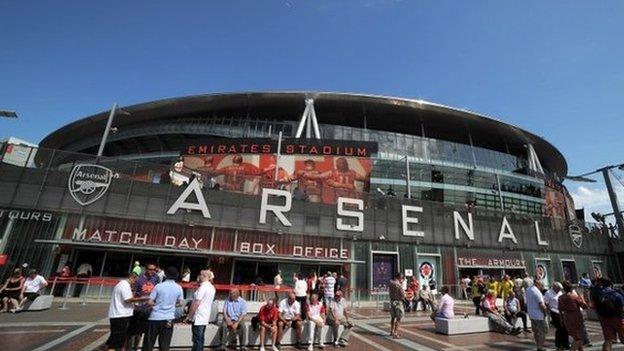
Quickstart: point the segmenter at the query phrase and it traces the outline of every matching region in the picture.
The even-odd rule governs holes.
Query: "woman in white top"
[[[187,316],[187,321],[193,321],[192,332],[192,351],[203,350],[205,341],[205,330],[207,325],[209,324],[212,312],[212,305],[216,294],[216,290],[212,283],[214,276],[213,272],[210,270],[202,270],[198,277],[199,287],[195,292],[193,296],[193,300]]]
[[[319,348],[324,348],[325,336],[323,330],[325,323],[325,310],[323,306],[320,302],[317,294],[312,294],[310,298],[310,302],[307,307],[307,315],[309,326],[309,343],[308,350],[312,351],[314,342],[318,343]]]

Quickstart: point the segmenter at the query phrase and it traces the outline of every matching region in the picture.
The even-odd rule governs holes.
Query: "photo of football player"
[[[325,183],[332,191],[335,203],[338,197],[342,197],[357,198],[358,192],[355,183],[357,181],[366,182],[369,176],[365,175],[361,175],[350,169],[347,159],[343,157],[338,157],[335,162],[335,169],[327,172],[321,175],[321,178],[326,179]]]
[[[260,194],[263,188],[279,189],[283,189],[290,184],[291,180],[290,175],[287,170],[280,166],[277,173],[277,180],[275,175],[276,169],[277,157],[274,155],[269,155],[269,165],[265,167],[260,170],[259,181],[259,187],[258,192],[254,191],[254,193]]]
[[[323,180],[321,176],[321,172],[316,169],[316,162],[311,159],[304,160],[304,169],[296,171],[292,179],[298,181],[298,186],[300,191],[307,195],[310,202],[321,202],[321,195],[323,184]]]

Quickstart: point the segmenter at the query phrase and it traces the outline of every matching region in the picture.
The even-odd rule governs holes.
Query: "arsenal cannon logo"
[[[569,231],[570,237],[574,246],[580,249],[582,245],[583,239],[583,234],[581,229],[578,225],[574,224],[573,224],[568,227]]]
[[[68,181],[68,186],[71,195],[80,205],[85,206],[90,204],[96,201],[105,194],[110,184],[113,177],[113,172],[109,169],[103,166],[91,164],[78,164],[73,168]]]

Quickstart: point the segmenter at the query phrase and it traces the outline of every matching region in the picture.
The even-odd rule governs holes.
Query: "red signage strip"
[[[181,250],[216,252],[234,252],[246,256],[250,255],[333,260],[350,260],[350,250],[339,239],[299,235],[280,235],[272,233],[253,231],[238,231],[231,229],[203,227],[193,227],[171,224],[157,224],[151,222],[95,218],[88,218],[81,228],[76,220],[69,220],[62,238],[70,240],[93,243],[124,245],[140,248],[150,247],[167,248]]]

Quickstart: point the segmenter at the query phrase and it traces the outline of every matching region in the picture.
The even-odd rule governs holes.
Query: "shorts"
[[[25,294],[24,292],[24,297],[30,301],[34,301],[36,298],[40,296],[38,293],[32,292],[26,292]]]
[[[600,317],[599,320],[602,328],[603,334],[605,341],[609,340],[612,341],[617,341],[618,336],[622,342],[624,338],[624,325],[622,317],[618,316],[615,317],[606,318]]]
[[[128,327],[128,335],[140,335],[146,333],[148,328],[148,319],[150,314],[148,310],[140,309],[134,309],[133,315],[130,319]]]
[[[128,335],[128,328],[130,321],[133,317],[129,316],[128,317],[112,318],[109,319],[110,323],[110,334],[106,344],[108,348],[115,349],[123,349],[127,339]]]
[[[396,300],[392,300],[390,304],[390,312],[391,318],[399,319],[399,320],[403,318],[405,313],[404,310],[404,306],[403,301]]]
[[[301,320],[287,320],[283,322],[281,322],[283,330],[290,327],[297,328],[299,324],[300,326]]]
[[[531,327],[533,331],[535,339],[536,338],[545,338],[548,333],[548,325],[546,321],[544,320],[539,320],[531,319]]]

